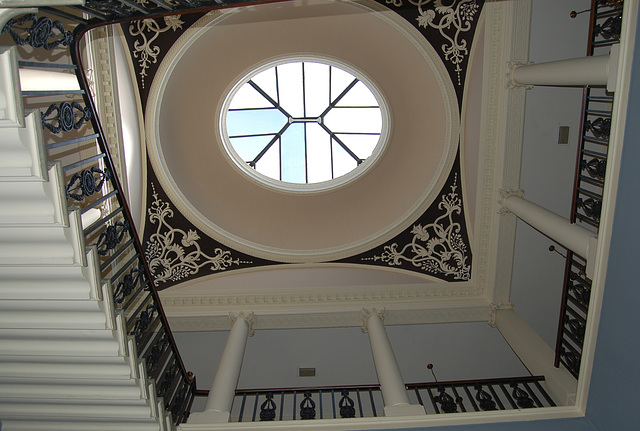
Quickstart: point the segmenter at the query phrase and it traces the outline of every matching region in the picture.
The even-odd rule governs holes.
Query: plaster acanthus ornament
[[[453,64],[458,77],[458,85],[461,85],[461,75],[462,69],[461,64],[469,54],[467,40],[462,37],[462,34],[471,30],[474,17],[480,8],[475,0],[450,0],[448,5],[444,5],[448,0],[409,0],[410,3],[417,6],[420,14],[416,19],[419,27],[431,27],[438,30],[448,43],[444,43],[441,47],[445,59]],[[423,6],[430,4],[435,1],[435,8],[424,10]],[[394,5],[397,5],[394,0]]]
[[[233,313],[229,313],[229,322],[231,326],[239,319],[242,319],[246,321],[248,325],[248,336],[251,337],[255,334],[254,324],[255,322],[255,317],[253,312],[241,312],[235,313],[231,312]]]
[[[518,68],[522,66],[527,66],[535,64],[534,62],[521,62],[507,61],[507,88],[511,89],[519,87],[524,87],[528,90],[534,89],[534,85],[530,84],[522,84],[515,81],[513,77],[514,71]]]
[[[361,327],[363,333],[368,333],[368,320],[370,316],[375,315],[379,316],[383,323],[386,314],[386,310],[384,307],[379,309],[375,308],[363,308],[361,313],[362,323],[362,329]]]
[[[149,216],[148,221],[152,224],[157,224],[157,229],[150,236],[146,243],[145,255],[156,282],[177,281],[197,273],[202,267],[210,265],[210,271],[223,271],[232,265],[238,265],[242,263],[251,263],[232,258],[231,251],[215,248],[212,256],[203,252],[197,241],[201,238],[195,230],[190,230],[186,232],[182,229],[172,227],[166,220],[173,217],[173,211],[168,203],[161,200],[155,190],[155,184],[151,183],[154,199],[148,211]]]
[[[505,303],[498,303],[500,304],[492,303],[490,304],[489,317],[488,322],[490,326],[495,328],[495,323],[496,315],[498,310],[512,310],[514,307],[513,303],[509,302]]]
[[[134,46],[133,56],[138,59],[139,65],[141,69],[140,74],[142,88],[145,88],[145,78],[150,64],[155,64],[160,53],[160,47],[152,44],[159,35],[169,30],[175,31],[181,29],[184,22],[180,19],[180,15],[170,15],[164,17],[164,21],[165,27],[161,27],[156,20],[151,18],[135,21],[129,26],[129,32],[131,36],[142,38],[135,41]]]
[[[524,197],[525,193],[522,189],[507,188],[505,189],[501,189],[498,191],[499,195],[498,204],[499,208],[498,213],[501,214],[507,214],[511,212],[503,205],[506,199],[511,196],[516,196],[521,198]]]
[[[470,280],[471,267],[468,263],[467,246],[461,233],[461,224],[454,220],[454,214],[460,215],[462,210],[462,202],[457,192],[457,174],[449,192],[451,193],[441,195],[442,200],[438,205],[438,209],[445,212],[431,223],[414,225],[411,231],[413,237],[410,243],[406,244],[400,249],[398,243],[393,243],[385,246],[383,253],[363,260],[380,260],[391,266],[400,266],[404,262],[408,262],[414,266],[428,273],[436,275],[452,276],[456,280]]]

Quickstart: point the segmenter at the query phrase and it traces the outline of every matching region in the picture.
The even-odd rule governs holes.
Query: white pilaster
[[[199,424],[228,422],[233,401],[241,369],[247,338],[253,335],[253,312],[247,313],[242,312],[237,314],[230,313],[231,329],[209,395],[203,412],[191,414],[189,422]]]
[[[531,226],[560,244],[581,256],[587,260],[586,274],[590,279],[593,275],[593,267],[598,238],[593,232],[572,223],[568,220],[546,209],[523,198],[521,191],[510,191],[500,190],[501,197],[502,211],[509,211]]]
[[[385,309],[363,309],[362,314],[363,325],[361,330],[368,334],[375,366],[385,406],[384,410],[385,416],[404,416],[425,415],[424,407],[417,405],[411,405],[409,399],[402,376],[400,371],[383,323]]]
[[[574,405],[577,386],[577,380],[563,367],[558,368],[554,367],[555,353],[538,334],[521,318],[510,308],[496,308],[495,313],[495,325],[510,346],[530,372],[534,375],[544,375],[546,388],[552,399],[559,405]]]
[[[515,65],[510,72],[511,85],[521,86],[540,85],[563,86],[605,85],[608,91],[615,91],[619,50],[618,45],[613,45],[610,55],[593,56],[533,64]]]

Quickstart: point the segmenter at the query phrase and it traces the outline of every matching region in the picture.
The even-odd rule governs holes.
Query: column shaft
[[[392,406],[404,404],[408,406],[409,400],[401,374],[389,340],[384,327],[382,320],[378,314],[372,313],[368,318],[366,323],[375,366],[378,379],[380,384],[385,406]]]
[[[599,85],[607,85],[610,55],[604,55],[602,56],[596,56],[564,60],[528,65],[524,65],[514,68],[512,77],[514,82],[521,85],[545,85],[568,86]]]
[[[508,210],[528,224],[562,245],[588,260],[590,264],[588,268],[588,276],[590,276],[591,268],[595,254],[597,243],[597,236],[592,232],[582,227],[571,223],[566,219],[542,207],[516,195],[509,195],[504,200],[503,204],[504,208]]]

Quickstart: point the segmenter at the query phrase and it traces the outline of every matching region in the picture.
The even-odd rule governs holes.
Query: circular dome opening
[[[320,58],[296,57],[269,63],[254,70],[240,80],[229,93],[223,106],[220,128],[225,149],[237,166],[261,183],[290,191],[310,191],[323,190],[347,183],[363,173],[382,152],[388,133],[388,111],[380,92],[363,74],[340,62]]]

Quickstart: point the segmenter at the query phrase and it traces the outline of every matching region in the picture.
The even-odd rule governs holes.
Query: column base
[[[228,423],[230,416],[230,412],[225,412],[213,410],[206,410],[202,412],[197,412],[191,413],[187,422],[189,424],[205,424],[224,423]]]
[[[423,405],[418,405],[400,404],[402,405],[388,406],[384,406],[384,413],[385,417],[391,417],[414,416],[425,416],[426,414]]]

